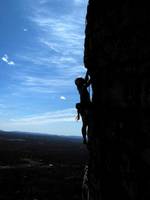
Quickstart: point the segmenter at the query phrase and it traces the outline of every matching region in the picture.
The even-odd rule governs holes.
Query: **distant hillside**
[[[20,132],[14,132],[0,131],[0,153],[1,157],[0,161],[2,161],[2,157],[5,161],[5,162],[11,160],[12,163],[13,161],[19,159],[17,160],[28,157],[41,158],[42,160],[43,156],[45,160],[53,160],[56,162],[64,162],[65,160],[68,162],[81,162],[81,163],[87,159],[87,151],[85,147],[86,146],[82,144],[82,138],[80,137],[68,136],[61,136],[44,134],[40,134]],[[16,157],[15,159],[13,158]]]
[[[82,138],[78,137],[66,136],[68,137],[61,136],[41,134],[30,133],[16,132],[12,132],[0,131],[0,189],[1,187],[0,199],[12,200],[29,199],[49,199],[57,200],[62,199],[80,199],[81,195],[81,189],[83,173],[84,168],[88,161],[87,151],[85,147],[82,143]],[[61,198],[56,198],[59,196]]]
[[[10,137],[10,136],[14,137],[18,136],[16,137],[20,136],[18,137],[30,137],[32,138],[37,137],[35,138],[40,137],[38,138],[44,137],[54,139],[54,138],[61,139],[73,139],[80,140],[83,138],[80,136],[75,136],[69,135],[71,136],[66,135],[68,136],[62,135],[57,135],[45,133],[41,133],[29,132],[13,131],[8,131],[0,130],[0,135],[6,136],[7,138],[7,136]]]

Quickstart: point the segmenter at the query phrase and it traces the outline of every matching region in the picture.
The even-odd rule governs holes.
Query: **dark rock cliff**
[[[90,74],[91,78],[93,93],[93,111],[89,128],[89,163],[88,174],[89,200],[107,200],[111,198],[118,200],[137,199],[144,200],[150,198],[150,111],[150,81],[149,77],[150,73],[150,8],[145,1],[117,1],[111,1],[89,0],[87,12],[87,21],[85,33],[86,35],[85,42],[84,63]]]

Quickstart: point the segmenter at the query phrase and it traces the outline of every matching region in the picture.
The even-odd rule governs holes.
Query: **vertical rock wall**
[[[90,200],[107,200],[111,198],[120,200],[134,199],[138,199],[142,200],[150,198],[150,117],[149,111],[150,105],[150,44],[150,9],[148,4],[143,1],[138,2],[125,0],[121,1],[111,1],[89,0],[87,12],[87,17],[84,59],[85,66],[88,70],[91,77],[93,93],[93,114],[89,128],[89,168],[88,172]]]

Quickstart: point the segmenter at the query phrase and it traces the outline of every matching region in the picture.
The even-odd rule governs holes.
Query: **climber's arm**
[[[86,87],[89,87],[91,83],[91,79],[90,78],[86,84]]]
[[[87,71],[84,79],[85,79],[86,82],[88,82],[89,78],[89,72]]]
[[[89,73],[88,70],[85,77],[86,87],[89,87],[91,83],[91,79],[89,77]]]
[[[80,114],[78,110],[77,113],[76,119],[77,121],[80,120]]]

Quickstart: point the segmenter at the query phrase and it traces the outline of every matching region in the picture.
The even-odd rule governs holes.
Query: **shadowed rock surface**
[[[92,122],[89,126],[89,153],[90,157],[89,162],[88,176],[89,182],[89,200],[121,199],[134,199],[144,200],[150,198],[150,135],[149,130],[150,114],[149,110],[150,106],[150,81],[149,77],[150,65],[150,33],[149,29],[150,19],[150,15],[148,3],[131,1],[109,1],[89,0],[87,15],[85,46],[84,58],[85,66],[88,70],[91,78],[93,93],[93,115]]]

